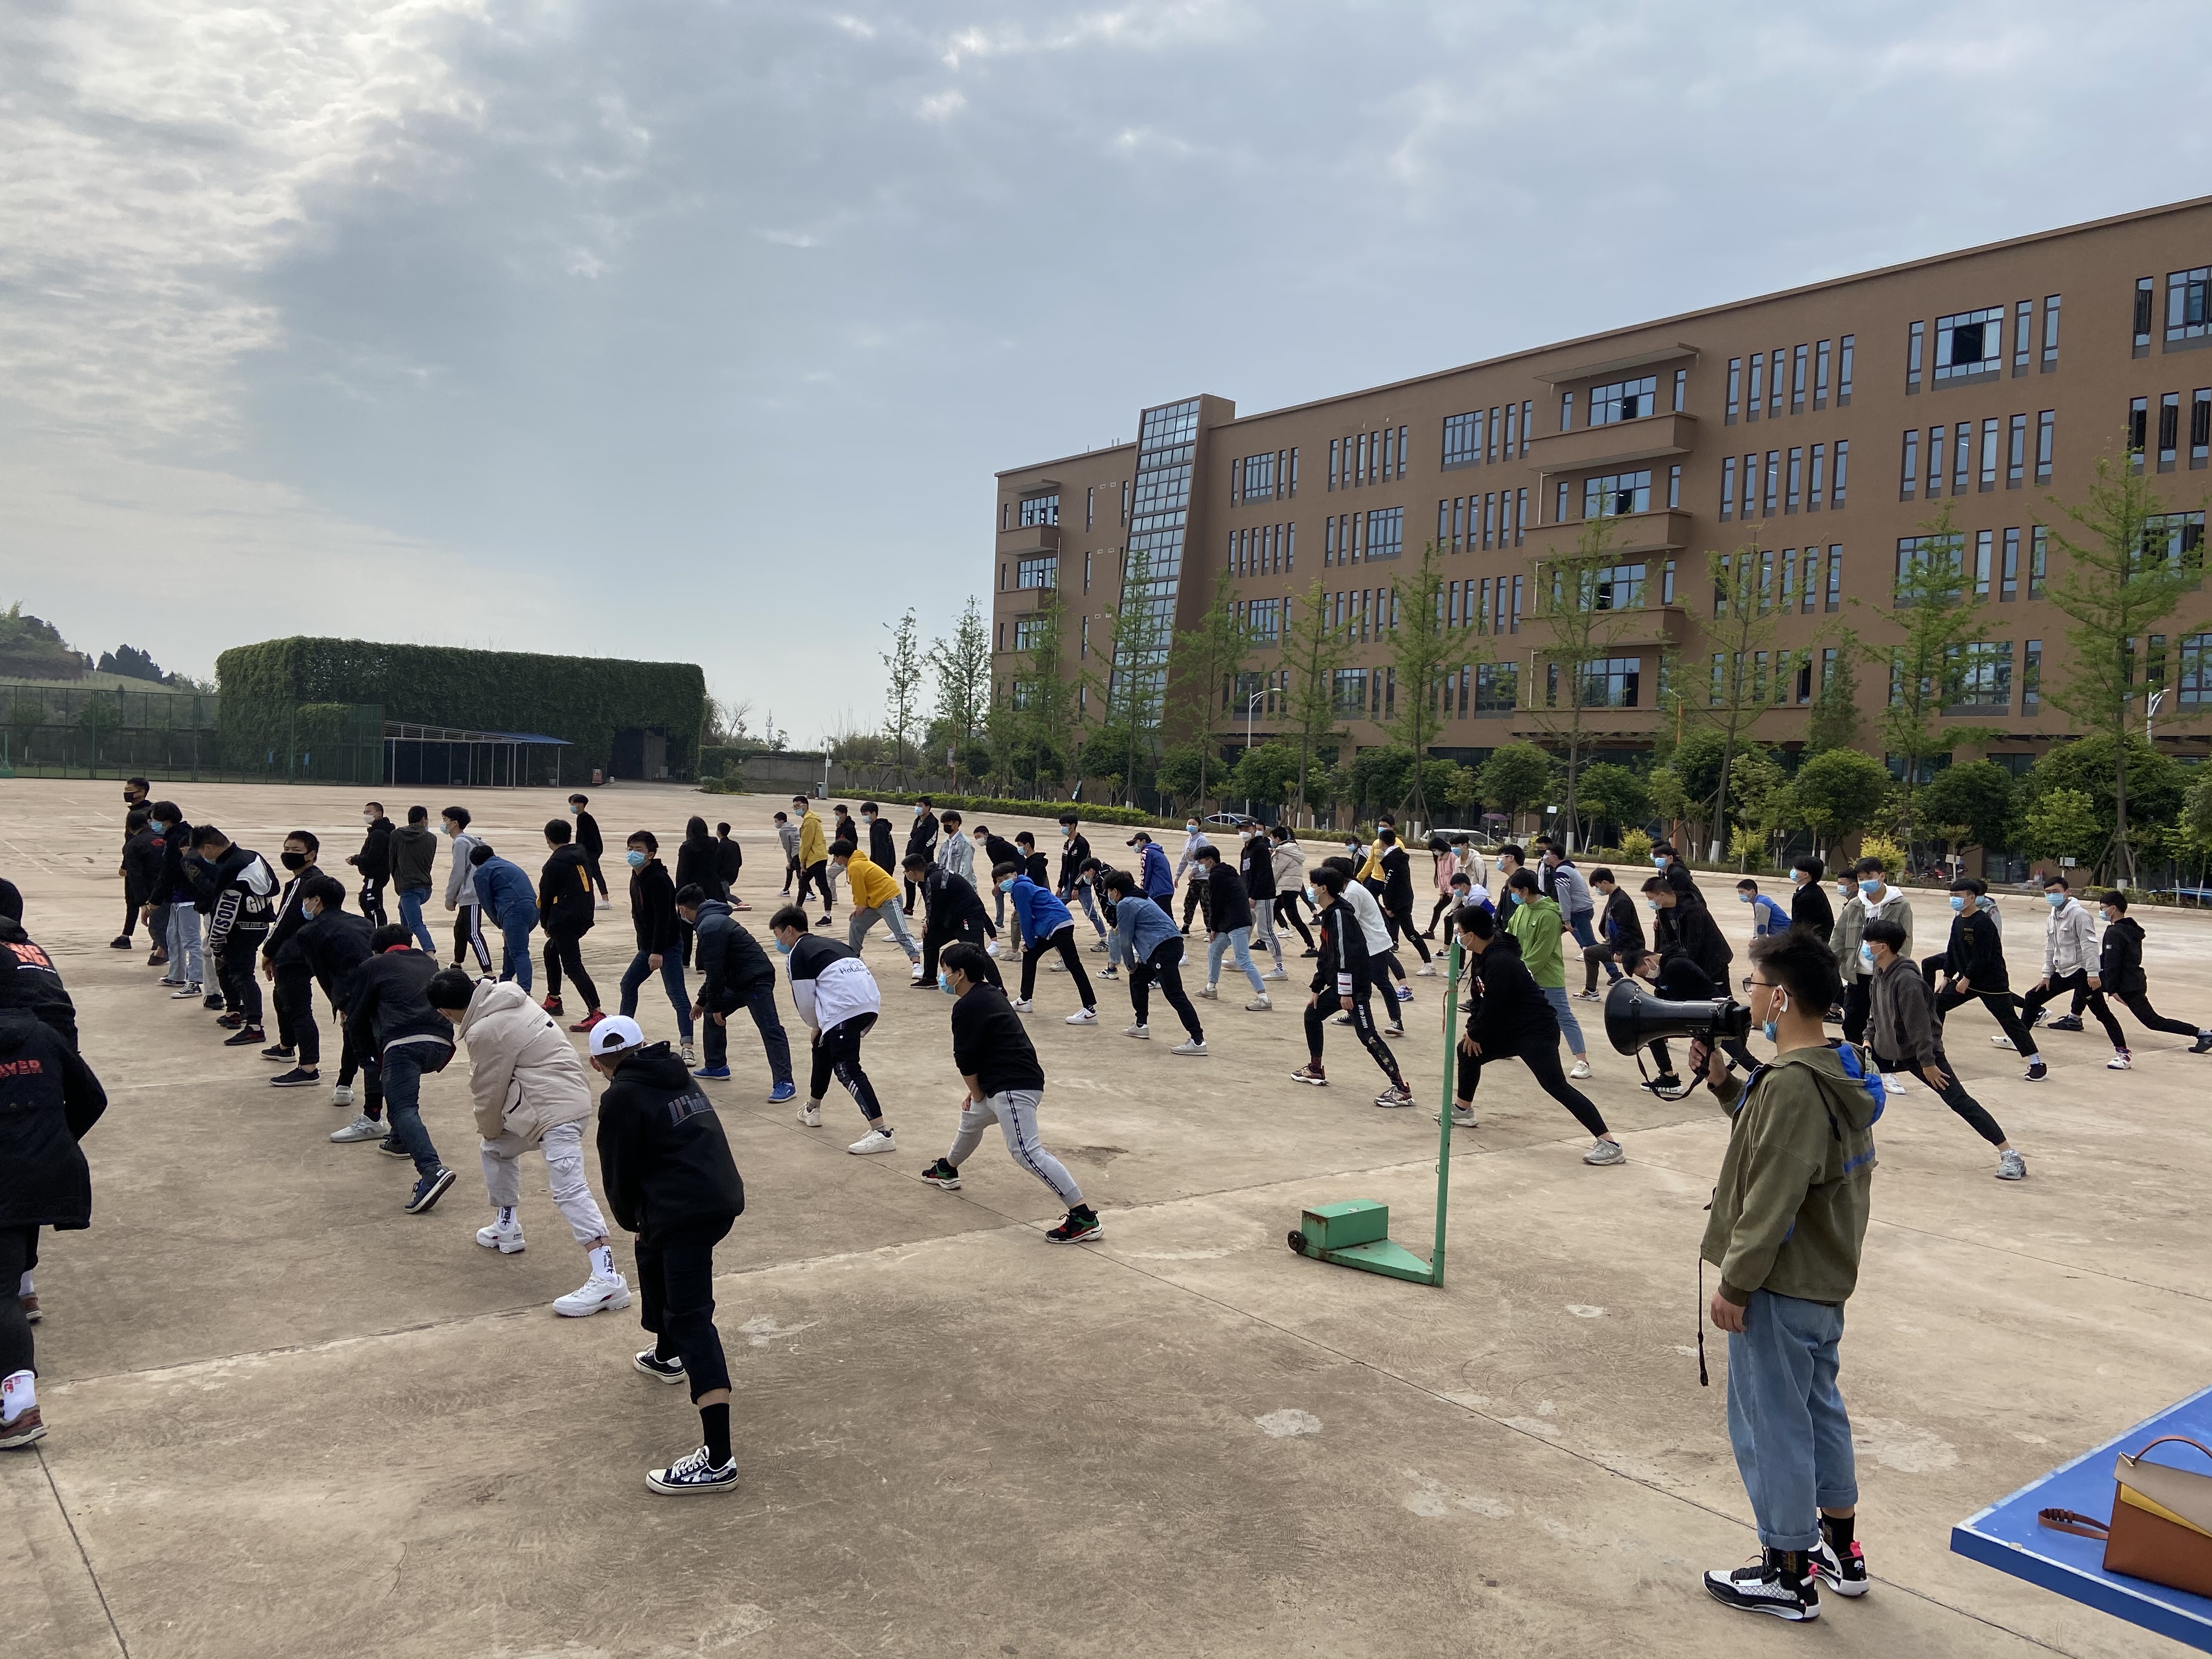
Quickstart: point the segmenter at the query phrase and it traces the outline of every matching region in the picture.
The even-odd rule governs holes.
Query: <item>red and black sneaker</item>
[[[575,1032],[588,1032],[607,1018],[601,1010],[592,1009],[584,1019],[571,1024],[568,1030]]]
[[[1854,1536],[1840,1546],[1835,1544],[1832,1525],[1825,1516],[1821,1522],[1821,1540],[1811,1553],[1812,1565],[1820,1582],[1844,1597],[1856,1597],[1865,1595],[1871,1586],[1863,1548]]]
[[[557,995],[551,995],[542,1000],[539,1005],[542,1011],[550,1015],[561,1015],[563,1012],[561,998]]]
[[[218,1026],[225,1029],[236,1030],[243,1027],[245,1017],[241,1013],[233,1012],[226,1012],[219,1017],[216,1022]]]
[[[1768,1549],[1745,1566],[1734,1570],[1711,1570],[1704,1575],[1704,1585],[1716,1600],[1737,1609],[1770,1614],[1796,1623],[1818,1619],[1820,1613],[1818,1583],[1809,1553]]]

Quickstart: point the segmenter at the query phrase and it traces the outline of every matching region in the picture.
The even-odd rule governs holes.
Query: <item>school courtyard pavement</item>
[[[1295,1258],[1283,1242],[1304,1206],[1357,1196],[1389,1200],[1400,1239],[1426,1249],[1437,1132],[1427,1111],[1377,1111],[1372,1066],[1333,1030],[1328,1090],[1298,1087],[1300,981],[1266,1015],[1205,1003],[1211,1059],[1125,1040],[1126,987],[1103,986],[1101,1024],[1070,1029],[1071,982],[1046,972],[1032,1028],[1049,1079],[1042,1128],[1105,1218],[1101,1243],[1051,1248],[1052,1195],[988,1140],[951,1195],[917,1179],[951,1138],[957,1097],[942,996],[908,990],[902,957],[878,933],[868,948],[886,1008],[866,1056],[901,1141],[895,1156],[848,1157],[859,1116],[834,1096],[817,1130],[770,1105],[757,1038],[732,1029],[733,1080],[714,1086],[750,1204],[719,1257],[718,1320],[732,1356],[741,1491],[714,1498],[653,1496],[642,1474],[696,1442],[686,1399],[631,1370],[635,1310],[570,1322],[547,1306],[582,1277],[535,1159],[525,1165],[526,1255],[503,1258],[472,1243],[484,1211],[460,1065],[428,1083],[424,1116],[459,1182],[432,1214],[402,1214],[410,1172],[368,1144],[333,1146],[328,1090],[273,1091],[254,1052],[222,1049],[210,1013],[167,998],[117,933],[119,787],[105,781],[0,781],[0,871],[24,890],[27,927],[64,972],[112,1106],[90,1138],[95,1226],[44,1239],[39,1351],[48,1439],[0,1458],[0,1649],[13,1659],[110,1655],[662,1659],[672,1656],[1502,1655],[2145,1656],[2182,1649],[1948,1553],[1954,1522],[2212,1379],[2212,1235],[2203,1224],[2211,1060],[2146,1036],[2123,1075],[2096,1032],[2050,1038],[2051,1080],[2028,1085],[1978,1008],[1953,1018],[1952,1056],[2027,1157],[2026,1182],[1998,1183],[1988,1149],[1921,1088],[1885,1117],[1866,1260],[1844,1348],[1875,1591],[1802,1631],[1722,1610],[1697,1579],[1755,1547],[1724,1432],[1724,1340],[1698,1387],[1697,1247],[1725,1128],[1710,1097],[1657,1103],[1593,1032],[1594,1096],[1626,1142],[1625,1167],[1585,1168],[1575,1125],[1510,1066],[1485,1080],[1480,1130],[1455,1137],[1448,1281],[1425,1289]],[[737,824],[757,927],[781,878],[765,798],[624,785],[592,803],[611,843],[646,826],[671,850],[690,812]],[[272,858],[285,830],[313,828],[338,869],[360,834],[350,790],[170,785],[160,791]],[[2161,1008],[2212,1018],[2212,917],[2148,912],[2148,966]],[[493,843],[534,870],[556,793],[463,794]],[[1421,979],[1400,1053],[1426,1105],[1441,1086],[1437,980]],[[631,948],[619,878],[586,954],[609,998]],[[2014,971],[2039,957],[2039,901],[2005,898]],[[672,1011],[650,981],[640,1017],[651,1036],[673,1036]],[[1923,951],[1948,917],[1934,894],[1916,900]],[[1716,915],[1742,940],[1731,883],[1707,881]]]

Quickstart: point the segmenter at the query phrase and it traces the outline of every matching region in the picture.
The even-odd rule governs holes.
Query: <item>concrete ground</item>
[[[2051,1037],[2051,1080],[2030,1086],[1978,1008],[1954,1017],[1953,1056],[2029,1159],[2026,1183],[1995,1182],[1991,1153],[1921,1088],[1885,1118],[1867,1260],[1844,1350],[1875,1590],[1799,1632],[1717,1608],[1696,1577],[1755,1547],[1723,1430],[1724,1341],[1710,1342],[1714,1386],[1697,1386],[1698,1243],[1725,1127],[1710,1098],[1656,1103],[1595,1035],[1594,1096],[1626,1142],[1625,1167],[1586,1169],[1583,1137],[1516,1066],[1486,1082],[1480,1130],[1455,1137],[1448,1283],[1413,1287],[1294,1257],[1282,1242],[1304,1206],[1359,1195],[1389,1200],[1401,1241],[1427,1249],[1437,1126],[1369,1104],[1379,1076],[1333,1032],[1331,1089],[1299,1088],[1301,973],[1270,1015],[1205,1003],[1212,1059],[1125,1041],[1126,988],[1104,986],[1102,1024],[1069,1029],[1070,981],[1045,973],[1032,1030],[1050,1079],[1042,1127],[1106,1218],[1099,1245],[1050,1249],[1053,1197],[988,1141],[949,1195],[916,1178],[951,1137],[957,1099],[942,997],[910,991],[896,948],[871,941],[887,1012],[867,1054],[901,1141],[894,1157],[848,1157],[859,1115],[834,1096],[818,1130],[769,1105],[757,1038],[732,1030],[733,1081],[714,1086],[751,1205],[719,1256],[719,1322],[732,1355],[741,1492],[713,1499],[655,1497],[641,1474],[696,1443],[685,1397],[635,1373],[635,1311],[562,1322],[546,1305],[582,1277],[535,1159],[525,1165],[526,1255],[501,1258],[471,1242],[484,1216],[459,1064],[428,1085],[424,1117],[461,1182],[431,1215],[402,1214],[410,1171],[367,1146],[331,1146],[328,1091],[270,1091],[259,1059],[218,1047],[211,1015],[155,990],[142,952],[109,950],[120,907],[117,785],[21,781],[0,787],[0,870],[25,890],[27,927],[66,973],[111,1109],[89,1138],[96,1225],[45,1239],[39,1348],[49,1438],[0,1461],[0,1601],[10,1659],[87,1655],[669,1656],[678,1655],[1600,1655],[2138,1656],[2182,1650],[1947,1553],[1951,1523],[2208,1380],[2212,1244],[2201,1221],[2209,1060],[2146,1036],[2124,1076],[2096,1033]],[[672,847],[691,811],[738,825],[757,926],[780,878],[769,799],[626,786],[595,803],[611,841],[642,824]],[[302,822],[342,859],[359,831],[350,794],[319,788],[167,787],[188,812],[270,854]],[[2212,917],[2148,916],[2153,993],[2168,1011],[2212,1017]],[[489,839],[534,868],[554,793],[469,797]],[[1408,1038],[1395,1045],[1425,1103],[1440,1089],[1437,980],[1418,978]],[[631,942],[619,884],[586,953],[610,999]],[[2039,902],[2005,900],[2014,969],[2039,955]],[[650,983],[640,1014],[649,1036],[672,1036],[672,1012]],[[1923,951],[1948,915],[1935,895],[1917,901]],[[1745,911],[1711,881],[1715,912],[1741,942]]]

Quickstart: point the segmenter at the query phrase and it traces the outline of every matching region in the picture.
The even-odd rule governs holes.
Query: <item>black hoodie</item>
[[[27,938],[18,922],[0,915],[0,944],[9,954],[0,963],[0,1007],[29,1012],[53,1030],[73,1054],[78,1048],[78,1032],[73,1003],[46,951]]]
[[[688,885],[697,885],[707,898],[723,898],[727,896],[719,870],[720,859],[715,842],[709,835],[704,819],[695,817],[689,820],[685,839],[678,845],[673,882],[678,891]]]
[[[1487,947],[1472,960],[1472,975],[1479,995],[1474,999],[1466,1036],[1478,1043],[1485,1058],[1510,1057],[1528,1049],[1557,1046],[1559,1032],[1556,1014],[1524,963],[1517,941],[1501,928]]]
[[[348,860],[365,880],[380,881],[388,878],[391,872],[391,839],[396,827],[387,817],[379,817],[368,825],[361,852]]]
[[[682,937],[674,905],[675,885],[665,866],[656,859],[651,859],[630,876],[630,904],[638,951],[650,953],[673,954],[680,951]]]
[[[402,892],[431,888],[439,836],[425,825],[410,824],[394,830],[388,842],[389,861],[395,889]]]
[[[352,994],[346,1009],[356,1054],[382,1056],[393,1047],[408,1046],[426,1072],[441,1071],[453,1054],[454,1028],[428,1001],[426,987],[441,969],[438,960],[410,946],[390,948],[367,959],[354,971]]]
[[[2131,915],[2124,915],[2106,927],[2101,939],[2100,972],[2100,988],[2106,994],[2123,996],[2142,994],[2147,988],[2147,978],[2142,963],[2143,929]]]
[[[868,845],[866,850],[871,860],[887,873],[896,874],[900,864],[893,832],[889,822],[878,812],[867,819]]]
[[[0,1227],[52,1226],[63,1231],[88,1227],[92,1210],[89,1169],[77,1143],[103,1113],[107,1100],[98,1079],[78,1055],[27,1012],[11,1008],[0,1012]]]
[[[623,1057],[599,1103],[597,1140],[605,1198],[617,1224],[632,1233],[661,1236],[702,1233],[719,1237],[744,1209],[744,1187],[714,1105],[682,1061],[664,1041]]]
[[[1959,914],[1952,925],[1945,954],[1945,968],[1952,976],[1967,981],[1972,995],[2008,991],[2008,976],[2000,935],[1994,920],[1973,906],[1970,898],[1969,908]],[[2111,947],[2109,929],[2106,948],[2109,962]]]
[[[538,896],[542,926],[545,931],[580,936],[594,926],[596,902],[583,851],[572,843],[556,848],[542,869]]]
[[[353,995],[356,972],[374,955],[370,942],[373,931],[366,918],[340,910],[325,908],[318,918],[304,921],[277,952],[274,962],[279,971],[301,966],[312,974],[334,1006],[346,1008]]]

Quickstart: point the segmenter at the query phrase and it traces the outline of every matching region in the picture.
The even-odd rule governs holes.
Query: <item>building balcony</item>
[[[1585,743],[1609,738],[1650,740],[1662,729],[1673,732],[1674,718],[1673,708],[1586,707],[1580,713],[1581,731]],[[1524,707],[1513,710],[1507,721],[1507,728],[1514,738],[1538,741],[1563,735],[1574,726],[1576,715],[1571,708],[1528,708]]]
[[[1607,521],[1613,527],[1613,538],[1608,544],[1608,554],[1624,556],[1680,551],[1690,547],[1693,514],[1680,508],[1662,508],[1639,514],[1617,515]],[[1535,525],[1528,532],[1532,545],[1540,545],[1547,551],[1560,555],[1571,550],[1589,520],[1580,520],[1560,523]]]
[[[1697,421],[1688,414],[1670,412],[1538,437],[1529,446],[1530,465],[1543,474],[1595,470],[1687,454],[1694,445]]]
[[[1049,605],[1056,589],[1049,586],[1014,589],[999,595],[996,608],[1001,613],[1012,615],[1028,614],[1046,609]]]
[[[1047,554],[1058,555],[1061,545],[1061,527],[1056,524],[1017,526],[997,533],[996,555],[1001,557],[1024,557]]]

